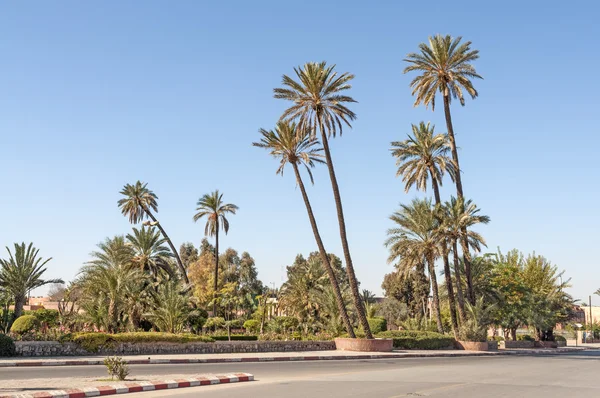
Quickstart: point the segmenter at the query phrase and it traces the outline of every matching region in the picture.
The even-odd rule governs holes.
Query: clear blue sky
[[[252,253],[263,282],[282,283],[282,267],[292,262],[297,253],[307,253],[315,249],[305,210],[291,173],[282,178],[275,175],[276,164],[264,151],[251,147],[260,127],[271,128],[287,104],[272,98],[272,89],[280,84],[281,75],[303,62],[326,60],[356,75],[352,95],[360,102],[352,108],[359,115],[353,128],[331,142],[344,202],[352,254],[362,287],[379,292],[383,275],[391,270],[383,243],[390,213],[417,194],[405,194],[389,152],[389,141],[403,139],[413,123],[430,120],[444,133],[443,112],[413,108],[409,87],[411,77],[402,74],[404,56],[433,33],[447,33],[471,40],[482,56],[475,66],[485,80],[476,82],[480,98],[452,108],[466,193],[493,219],[490,225],[479,229],[487,239],[490,251],[513,249],[543,254],[572,276],[574,297],[585,298],[599,287],[598,232],[598,113],[600,80],[595,77],[600,61],[598,46],[600,8],[592,2],[502,2],[490,5],[480,1],[451,5],[447,2],[348,1],[330,2],[235,2],[165,1],[37,2],[20,1],[0,5],[0,169],[2,185],[0,196],[0,244],[4,246],[16,241],[34,241],[44,256],[53,256],[47,276],[71,279],[100,240],[129,231],[130,227],[116,205],[122,185],[141,179],[159,196],[159,218],[178,247],[184,241],[200,242],[204,227],[191,221],[198,197],[217,188],[240,209],[221,245]],[[328,251],[341,255],[334,205],[325,168],[315,172],[316,185],[309,190]],[[454,191],[448,181],[442,192],[446,198]]]

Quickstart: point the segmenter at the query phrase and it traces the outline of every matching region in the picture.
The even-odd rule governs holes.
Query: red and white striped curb
[[[346,360],[369,359],[391,359],[433,357],[459,357],[474,356],[497,355],[529,355],[546,354],[551,355],[569,352],[580,351],[580,349],[572,348],[560,348],[562,349],[530,350],[509,350],[474,352],[457,351],[449,350],[446,352],[426,353],[420,352],[406,352],[394,354],[370,354],[336,355],[319,356],[259,357],[215,358],[199,359],[201,358],[183,359],[144,359],[124,360],[131,365],[168,364],[224,363],[241,362],[315,361],[320,360]],[[54,361],[35,360],[27,361],[0,361],[0,367],[25,367],[48,366],[69,366],[92,365],[104,365],[103,359],[96,360],[76,360]]]
[[[254,375],[246,373],[235,373],[237,374],[219,375],[205,375],[191,378],[157,381],[116,384],[104,386],[65,390],[57,390],[40,392],[36,392],[32,394],[19,394],[0,396],[0,398],[80,398],[129,393],[167,389],[181,388],[210,385],[251,381],[254,380]]]

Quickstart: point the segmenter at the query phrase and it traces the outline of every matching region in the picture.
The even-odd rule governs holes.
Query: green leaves
[[[206,217],[207,221],[205,229],[205,236],[215,236],[220,223],[222,229],[227,233],[229,229],[229,223],[225,215],[228,214],[235,214],[238,209],[238,206],[231,204],[225,204],[222,200],[223,194],[217,190],[211,193],[206,194],[199,199],[197,203],[197,212],[192,219],[196,222],[200,219]]]
[[[149,216],[148,212],[151,210],[158,213],[157,202],[158,197],[152,191],[147,188],[147,183],[142,183],[141,181],[137,181],[134,185],[126,184],[120,192],[124,197],[118,201],[118,205],[121,209],[122,214],[127,217],[132,224],[136,224],[142,221]]]

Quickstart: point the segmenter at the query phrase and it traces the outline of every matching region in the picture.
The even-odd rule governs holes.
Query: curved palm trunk
[[[154,216],[148,209],[144,208],[144,209],[153,222],[157,222],[157,226],[166,240],[172,251],[175,257],[181,274],[186,284],[189,284],[189,281],[186,270],[181,260],[178,252],[175,248],[172,242],[161,225]]]
[[[213,317],[217,317],[217,300],[218,282],[219,260],[219,221],[217,216],[216,222],[215,249],[215,264],[214,279],[214,283],[213,290],[214,288],[213,297]]]
[[[349,282],[355,307],[356,306],[359,322],[365,333],[366,339],[374,339],[366,317],[364,305],[359,292],[357,278],[356,278],[350,253],[347,238],[345,222],[339,188],[336,177],[326,134],[322,125],[320,125],[323,146],[333,191],[335,201],[342,244]]]
[[[457,191],[457,195],[459,199],[464,199],[461,174],[461,170],[459,165],[459,161],[450,110],[450,104],[449,93],[444,93],[444,109],[445,117],[451,149],[453,161],[457,170],[455,180]],[[471,273],[471,263],[465,258],[465,273],[467,284],[467,297],[473,306],[475,302],[473,291]],[[463,231],[464,238],[461,238],[461,245],[463,249],[463,253],[468,253],[468,243],[466,239],[466,227]]]
[[[455,273],[457,288],[458,308],[459,312],[459,316],[462,322],[466,321],[465,305],[460,270],[459,258],[458,253],[457,242],[455,239],[453,242],[453,249],[454,265]]]
[[[431,283],[432,295],[432,311],[434,315],[436,321],[437,327],[439,333],[443,333],[443,327],[439,303],[439,297],[437,281],[435,269],[434,259],[430,258],[427,260]]]
[[[307,193],[296,163],[292,163],[298,184],[299,185],[309,218],[322,261],[324,265],[335,293],[336,302],[349,337],[355,338],[355,334],[346,309],[339,285],[323,243],[317,225]]]
[[[458,326],[456,309],[456,305],[451,272],[448,256],[448,247],[445,241],[443,244],[443,259],[445,279],[446,288],[447,288],[450,311],[452,327],[455,337],[458,338]],[[436,204],[436,205],[441,206],[441,201],[438,183],[434,173],[433,172],[430,166],[430,171]]]

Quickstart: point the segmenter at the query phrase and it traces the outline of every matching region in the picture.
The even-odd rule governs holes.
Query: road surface
[[[217,373],[247,372],[255,375],[256,381],[236,384],[141,393],[136,393],[135,398],[178,397],[206,397],[210,398],[241,397],[335,397],[395,398],[402,397],[484,397],[488,398],[503,397],[545,397],[600,397],[600,350],[553,356],[517,356],[450,358],[425,358],[381,360],[334,361],[269,363],[195,364],[169,365],[131,365],[131,377],[150,374]],[[71,377],[105,377],[105,369],[100,366],[81,366],[77,367],[6,368],[0,369],[0,380],[15,379]]]

